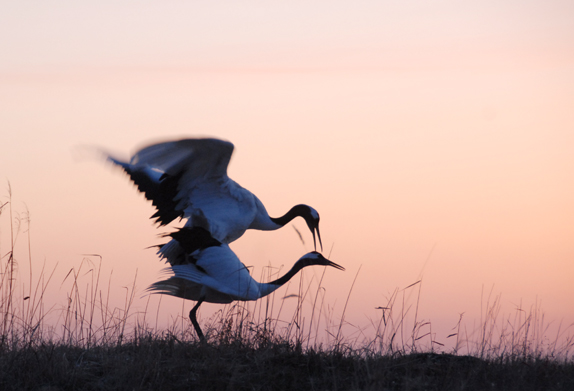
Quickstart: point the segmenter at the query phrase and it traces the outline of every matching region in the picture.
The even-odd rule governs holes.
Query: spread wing
[[[190,139],[152,144],[141,149],[127,162],[108,156],[109,160],[124,169],[138,188],[156,208],[157,212],[152,216],[160,226],[168,224],[177,218],[187,217],[184,211],[192,209],[192,192],[196,189],[208,186],[214,183],[225,183],[230,180],[227,175],[227,168],[233,152],[234,147],[232,143],[226,141],[210,138]]]

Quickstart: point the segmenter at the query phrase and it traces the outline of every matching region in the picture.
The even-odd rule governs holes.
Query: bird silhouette
[[[172,237],[172,241],[160,246],[160,254],[171,266],[165,270],[173,275],[165,280],[156,282],[148,288],[149,292],[169,295],[179,297],[197,302],[190,312],[189,317],[200,340],[205,341],[203,333],[197,321],[196,314],[199,307],[203,302],[220,303],[224,304],[236,301],[253,301],[268,295],[286,283],[304,267],[317,265],[330,266],[340,270],[345,270],[343,267],[327,259],[319,253],[314,251],[306,254],[300,258],[288,272],[278,279],[265,283],[255,281],[251,276],[248,270],[228,245],[217,240],[206,230],[200,227],[185,227],[168,235]],[[173,241],[179,242],[177,246],[173,245]]]
[[[247,229],[266,230],[275,230],[284,226],[296,217],[303,217],[313,236],[314,246],[317,250],[317,238],[322,251],[322,244],[319,229],[319,213],[309,205],[297,204],[281,217],[270,217],[263,203],[253,194],[228,177],[227,170],[234,148],[230,142],[212,138],[196,138],[156,143],[140,149],[126,162],[105,153],[108,160],[121,167],[145,196],[158,209],[152,216],[160,226],[166,225],[178,218],[186,218],[185,228],[200,227],[206,229],[212,237],[222,243],[230,243],[242,236]]]

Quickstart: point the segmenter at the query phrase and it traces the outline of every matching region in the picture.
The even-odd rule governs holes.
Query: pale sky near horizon
[[[154,210],[120,172],[87,154],[83,146],[101,146],[127,158],[137,148],[154,140],[205,135],[230,140],[237,147],[229,168],[230,177],[256,194],[276,217],[296,203],[307,203],[319,210],[325,253],[348,271],[328,270],[322,282],[340,312],[357,271],[361,268],[344,317],[358,327],[364,327],[394,290],[423,279],[420,310],[442,342],[464,312],[470,323],[479,316],[482,291],[500,293],[506,312],[540,302],[547,321],[574,323],[574,174],[574,3],[567,1],[536,1],[287,2],[257,2],[106,1],[90,4],[62,1],[0,3],[0,166],[0,197],[5,203],[11,182],[14,211],[30,210],[33,260],[59,266],[61,278],[87,254],[102,254],[105,270],[113,270],[118,286],[129,285],[137,268],[140,291],[157,279],[162,266],[148,246],[161,242],[149,218]],[[254,265],[257,279],[264,265],[289,266],[313,245],[303,221],[293,222],[307,243],[303,246],[291,226],[275,232],[249,232],[232,246],[246,265]],[[6,254],[6,222],[2,222],[0,250]]]

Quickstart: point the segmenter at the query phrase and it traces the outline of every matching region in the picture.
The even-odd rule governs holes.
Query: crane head
[[[308,253],[301,257],[297,263],[302,265],[300,267],[312,266],[316,265],[325,266],[330,266],[343,271],[345,270],[345,268],[331,261],[324,257],[321,253],[315,251]]]

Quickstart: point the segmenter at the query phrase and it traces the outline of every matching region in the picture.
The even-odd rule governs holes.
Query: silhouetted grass
[[[296,308],[288,315],[282,299],[278,305],[272,296],[250,303],[234,303],[223,307],[209,319],[201,320],[209,343],[199,344],[187,318],[176,318],[166,330],[148,327],[146,319],[153,315],[147,312],[132,313],[136,282],[126,288],[123,309],[110,306],[111,279],[104,285],[99,255],[86,256],[77,267],[68,271],[60,284],[67,287],[67,301],[60,307],[45,308],[44,293],[53,280],[54,271],[42,268],[36,275],[29,249],[30,237],[28,213],[14,214],[10,198],[0,204],[0,217],[9,228],[8,241],[0,241],[0,390],[175,390],[184,389],[213,390],[484,390],[574,390],[574,362],[572,358],[572,339],[562,330],[552,339],[548,339],[541,309],[519,310],[513,317],[500,315],[500,297],[488,296],[484,303],[480,327],[467,334],[458,322],[449,338],[455,340],[454,347],[444,352],[442,344],[434,340],[430,322],[419,318],[418,311],[422,280],[402,289],[397,289],[379,309],[379,318],[372,321],[375,337],[367,337],[359,331],[354,338],[345,337],[345,309],[337,318],[325,301],[325,291],[321,286],[323,274],[318,281],[299,279]],[[29,251],[19,258],[14,255],[17,240],[22,240],[23,234]],[[20,259],[29,262],[30,274],[23,282],[18,273]],[[268,278],[279,271],[269,268],[264,271]],[[415,304],[410,303],[406,296],[416,294]]]
[[[512,390],[574,390],[574,364],[570,362],[559,362],[545,358],[532,359],[524,358],[484,360],[469,356],[429,353],[386,355],[371,355],[351,349],[330,349],[324,350],[306,349],[287,341],[266,341],[260,344],[238,340],[205,344],[194,342],[182,342],[172,336],[147,335],[116,346],[96,346],[86,349],[68,345],[47,344],[3,351],[0,356],[0,387],[4,390],[42,389],[47,390],[176,390],[183,389],[220,390],[237,389],[272,390],[331,390],[335,389],[356,390],[380,389],[397,390],[482,390],[489,389]]]

